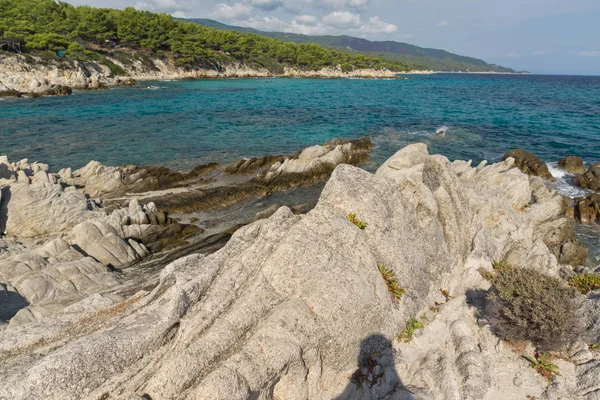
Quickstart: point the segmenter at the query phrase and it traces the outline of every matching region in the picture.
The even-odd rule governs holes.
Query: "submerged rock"
[[[520,148],[509,151],[503,156],[503,161],[510,157],[515,160],[515,166],[525,173],[532,176],[537,176],[550,181],[555,181],[555,178],[551,174],[546,164],[537,158],[533,153],[526,152]]]
[[[142,291],[122,302],[103,296],[92,296],[49,318],[23,326],[10,327],[0,332],[0,395],[12,399],[144,398],[233,399],[269,398],[280,399],[346,399],[363,398],[492,399],[537,396],[572,398],[584,393],[583,374],[563,367],[555,385],[550,386],[521,357],[501,345],[484,324],[478,324],[472,304],[477,292],[490,286],[477,270],[491,268],[492,260],[504,260],[558,276],[558,262],[544,241],[558,242],[570,235],[551,234],[565,222],[563,198],[548,190],[539,178],[529,178],[513,167],[512,159],[494,165],[472,168],[469,163],[429,155],[424,144],[416,144],[399,151],[374,174],[348,165],[337,166],[327,183],[315,208],[302,217],[285,208],[236,231],[227,245],[213,255],[192,255],[175,261],[161,272],[159,285],[150,292]],[[396,338],[415,315],[425,323],[424,330],[415,333],[412,343],[399,343]],[[391,295],[379,269],[381,265],[394,273],[405,294],[399,299]],[[351,212],[368,225],[362,230],[346,218]],[[585,374],[597,374],[595,364]]]

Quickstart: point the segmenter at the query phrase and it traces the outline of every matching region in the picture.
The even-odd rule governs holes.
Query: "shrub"
[[[594,274],[584,274],[582,275],[576,275],[570,278],[570,284],[579,291],[583,294],[587,294],[591,291],[600,290],[600,275]]]
[[[396,299],[400,300],[405,290],[399,287],[395,273],[391,270],[386,269],[385,265],[378,265],[378,268],[382,276],[386,283],[388,290],[393,296]]]
[[[405,342],[410,342],[416,331],[416,330],[424,328],[423,324],[415,318],[411,318],[406,324],[406,326],[404,330],[400,333],[399,338],[401,340]]]
[[[561,375],[558,370],[558,367],[554,364],[547,361],[548,354],[544,353],[542,354],[536,354],[535,358],[528,356],[522,356],[526,359],[531,363],[531,367],[535,369],[542,375],[548,379],[551,379],[553,373],[560,376]]]
[[[352,213],[350,213],[347,218],[348,218],[348,220],[354,224],[362,230],[366,228],[367,224],[366,222],[359,220],[356,218],[356,214]]]
[[[575,291],[558,278],[551,277],[531,269],[508,266],[497,268],[492,280],[492,289],[487,293],[488,307],[486,308],[490,323],[495,333],[505,340],[518,341],[530,340],[541,349],[553,350],[571,342],[579,333],[579,326],[576,316],[574,301]]]

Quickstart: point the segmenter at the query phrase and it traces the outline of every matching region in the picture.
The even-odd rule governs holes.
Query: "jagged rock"
[[[523,172],[531,176],[537,176],[550,181],[555,181],[555,180],[549,171],[547,165],[536,157],[533,153],[526,152],[521,148],[510,151],[503,156],[503,161],[510,157],[515,160],[515,165]]]
[[[582,157],[572,156],[568,156],[561,159],[558,163],[558,167],[562,169],[571,174],[582,174],[586,172],[584,166]]]
[[[99,221],[83,222],[72,229],[72,240],[82,251],[91,256],[103,264],[117,268],[125,267],[140,259],[138,253],[125,241],[120,237],[116,229],[110,225]]]
[[[123,182],[123,178],[119,167],[107,167],[96,161],[90,161],[86,166],[73,172],[74,179],[67,183],[74,185],[80,185],[85,186],[85,192],[93,197],[98,197],[105,194],[116,193],[121,193],[126,187]]]
[[[159,285],[150,293],[140,292],[119,305],[95,296],[41,322],[0,331],[0,395],[14,400],[34,398],[63,399],[117,397],[224,399],[272,398],[277,399],[331,399],[347,393],[354,398],[488,399],[550,395],[560,389],[571,395],[575,375],[557,361],[565,374],[560,387],[548,387],[523,358],[502,347],[485,326],[478,325],[463,293],[486,287],[478,269],[491,266],[492,260],[508,258],[511,262],[557,274],[558,263],[540,237],[545,223],[562,217],[563,199],[546,189],[540,179],[526,177],[512,167],[512,161],[474,168],[463,162],[450,163],[445,157],[428,155],[425,147],[418,145],[397,155],[374,175],[346,164],[336,167],[315,208],[302,217],[283,207],[272,215],[237,230],[225,247],[209,256],[195,254],[175,261],[161,272]],[[436,303],[440,312],[409,345],[395,342],[407,319],[428,311]],[[395,273],[405,293],[400,301],[393,298],[377,267],[382,264]],[[368,224],[361,230],[347,219],[349,212]],[[457,297],[443,305],[442,287]],[[366,386],[352,377],[371,380]],[[517,189],[519,193],[507,195],[507,188]],[[364,351],[374,350],[365,363]]]
[[[573,199],[572,204],[567,210],[566,215],[584,224],[596,224],[600,222],[600,193],[595,193],[586,196]]]
[[[578,186],[588,189],[596,191],[600,191],[600,163],[595,163],[597,164],[592,165],[589,169],[580,175],[576,177],[576,182]]]

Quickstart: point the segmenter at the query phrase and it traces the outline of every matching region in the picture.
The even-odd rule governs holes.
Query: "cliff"
[[[284,206],[271,216],[239,229],[223,249],[211,255],[194,254],[177,260],[162,270],[157,287],[122,298],[99,292],[45,319],[0,330],[0,395],[12,399],[108,399],[252,399],[455,399],[544,398],[594,399],[600,389],[599,362],[584,342],[574,343],[556,363],[563,376],[552,375],[553,384],[537,373],[520,354],[495,336],[486,321],[478,317],[478,305],[491,284],[485,277],[497,259],[557,277],[571,268],[560,264],[548,247],[568,227],[562,197],[548,190],[540,178],[527,176],[514,167],[513,157],[497,164],[473,167],[465,161],[450,162],[443,156],[429,155],[426,146],[418,143],[402,149],[373,174],[347,164],[336,167],[315,208],[305,215],[296,215]],[[389,293],[389,270],[405,293],[400,297]],[[410,342],[396,340],[406,334],[406,326],[414,326]],[[586,298],[586,310],[595,310],[596,298]],[[409,321],[417,317],[424,329]],[[588,333],[598,335],[593,326]]]

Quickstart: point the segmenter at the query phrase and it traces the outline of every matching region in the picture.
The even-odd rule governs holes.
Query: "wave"
[[[435,132],[438,136],[443,137],[444,137],[449,130],[449,127],[445,125],[444,126],[437,128]]]
[[[547,163],[548,170],[556,180],[556,182],[552,182],[551,185],[556,191],[558,194],[572,198],[582,197],[593,192],[589,190],[578,187],[575,183],[575,176],[577,175],[567,173],[567,172],[561,169],[557,168],[557,163]]]

